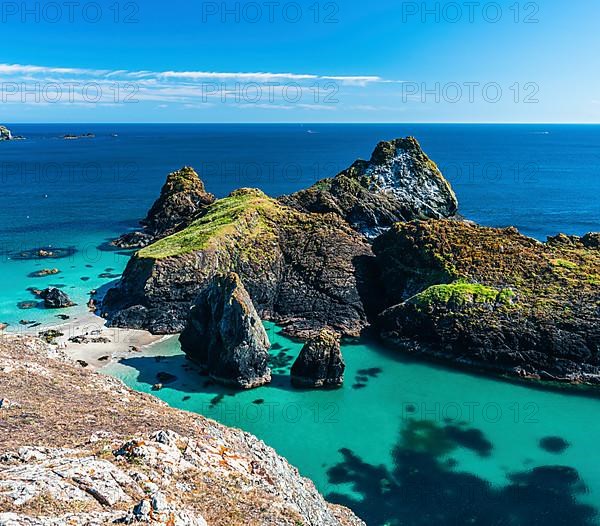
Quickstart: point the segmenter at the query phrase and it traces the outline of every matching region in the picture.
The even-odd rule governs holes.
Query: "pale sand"
[[[62,332],[64,336],[56,338],[58,346],[70,359],[87,363],[87,367],[92,370],[98,370],[125,357],[142,354],[143,348],[169,337],[151,335],[148,331],[106,327],[106,320],[89,312],[51,327],[44,326],[43,331],[51,329]],[[99,338],[105,338],[111,341],[106,343],[94,343],[90,342],[80,344],[69,341],[69,339],[76,336],[84,336],[89,340]]]

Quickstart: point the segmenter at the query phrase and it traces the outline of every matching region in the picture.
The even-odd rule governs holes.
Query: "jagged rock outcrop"
[[[343,334],[357,336],[368,323],[365,307],[370,292],[366,286],[372,254],[370,244],[335,214],[306,214],[285,206],[256,189],[241,189],[209,206],[203,215],[186,228],[141,250],[132,257],[117,287],[109,291],[102,304],[102,311],[112,326],[147,329],[158,334],[178,333],[184,329],[191,304],[215,275],[236,272],[242,280],[260,317],[284,324],[288,332],[299,336],[314,334],[327,325]]]
[[[194,303],[187,326],[180,338],[182,350],[209,375],[215,380],[226,385],[247,389],[258,387],[271,381],[271,371],[268,365],[270,343],[265,329],[239,276],[234,273],[220,276],[215,276],[200,293]]]
[[[142,232],[137,231],[124,234],[112,243],[121,248],[142,248],[161,238],[172,234],[184,228],[200,215],[207,206],[213,203],[215,199],[213,195],[206,192],[204,184],[192,167],[184,167],[181,169],[168,175],[167,179],[161,190],[160,195],[151,208],[146,217],[140,224],[145,228]]]
[[[334,331],[325,328],[315,337],[306,343],[291,370],[291,376],[292,384],[298,387],[325,388],[336,388],[342,386],[344,379],[345,366],[340,347],[340,335]]]
[[[389,308],[379,318],[384,337],[400,346],[403,350],[438,357],[458,363],[526,377],[554,381],[600,384],[600,252],[594,242],[598,235],[591,234],[582,238],[558,236],[545,244],[521,235],[515,228],[501,229],[487,228],[464,222],[444,220],[399,224],[376,240],[373,246]]]
[[[347,509],[327,503],[309,480],[305,479],[277,453],[250,434],[228,428],[201,416],[171,408],[154,397],[132,391],[115,379],[73,366],[39,340],[30,338],[7,337],[0,339],[0,381],[3,396],[12,403],[0,406],[0,524],[45,526],[113,524],[115,520],[125,524],[146,523],[155,526],[241,526],[249,524],[260,526],[366,526]]]
[[[379,293],[373,287],[371,247],[367,237],[386,230],[396,221],[425,217],[447,217],[456,214],[457,202],[449,184],[413,138],[379,143],[370,161],[359,161],[333,179],[322,181],[309,189],[278,200],[270,199],[258,190],[241,189],[207,206],[186,227],[153,242],[133,256],[118,286],[107,293],[103,303],[103,312],[112,326],[143,328],[159,334],[177,333],[183,330],[190,305],[204,285],[215,275],[230,272],[239,274],[260,316],[284,325],[287,333],[301,337],[311,337],[328,325],[345,336],[358,336],[369,323],[368,312],[378,313]],[[157,217],[166,204],[161,196],[148,216]],[[155,222],[147,219],[144,224],[156,231]],[[179,222],[188,212],[177,215]],[[161,228],[162,233],[171,233],[169,229]],[[132,239],[125,239],[129,247]]]
[[[423,151],[414,137],[378,143],[370,161],[358,160],[349,168],[333,178],[320,181],[311,187],[280,199],[283,203],[306,212],[330,212],[338,214],[366,237],[373,238],[384,232],[396,222],[430,218],[440,219],[454,216],[459,208],[456,196],[436,165]]]
[[[75,305],[71,300],[68,295],[61,290],[55,287],[51,287],[44,290],[40,293],[40,297],[44,300],[44,304],[46,308],[55,309],[61,309],[71,307]]]

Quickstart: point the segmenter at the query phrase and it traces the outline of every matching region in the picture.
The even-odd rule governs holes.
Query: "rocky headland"
[[[189,310],[213,281],[234,272],[259,317],[282,325],[288,334],[309,340],[328,328],[343,337],[357,337],[368,327],[403,351],[436,357],[452,363],[528,378],[577,383],[600,384],[598,321],[600,317],[599,234],[581,237],[558,235],[544,244],[522,235],[514,228],[502,230],[481,227],[459,217],[456,196],[442,174],[413,137],[379,143],[369,161],[359,160],[343,172],[292,195],[273,199],[256,189],[238,189],[223,199],[207,200],[204,187],[191,168],[182,170],[195,181],[182,188],[167,182],[148,218],[176,217],[167,228],[157,228],[155,222],[146,220],[153,242],[133,255],[119,284],[107,294],[100,310],[111,326],[147,329],[156,334],[176,334],[195,324]],[[173,201],[182,203],[188,190],[195,200],[190,212],[171,213]],[[331,354],[311,352],[305,356],[322,357],[314,372],[326,367]],[[193,332],[199,333],[198,317]]]
[[[0,524],[8,526],[92,525],[141,523],[166,526],[273,526],[365,526],[349,509],[328,504],[309,481],[270,448],[250,434],[225,427],[201,416],[170,408],[156,398],[132,391],[116,380],[72,364],[39,339],[24,337],[2,337],[0,341],[0,384],[3,388],[0,403]]]
[[[528,378],[577,383],[600,384],[600,255],[598,234],[579,237],[558,236],[542,243],[522,235],[515,228],[495,229],[458,221],[428,221],[396,225],[375,241],[374,247],[389,308],[379,316],[379,325],[384,337],[409,352],[427,354],[455,362]]]

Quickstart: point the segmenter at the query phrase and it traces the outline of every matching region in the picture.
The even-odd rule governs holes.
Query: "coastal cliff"
[[[544,244],[522,235],[515,228],[495,229],[457,221],[429,221],[399,224],[376,240],[373,247],[390,307],[380,315],[379,324],[383,337],[409,352],[434,356],[455,362],[528,378],[577,383],[600,384],[600,253],[597,234],[582,238],[559,236]]]
[[[141,522],[158,526],[244,526],[248,525],[365,526],[350,510],[327,503],[308,480],[274,451],[252,435],[220,425],[201,416],[173,409],[153,397],[132,391],[116,380],[72,365],[41,341],[33,338],[3,337],[0,341],[0,383],[3,397],[0,401],[0,523],[9,526],[70,524],[75,526]]]

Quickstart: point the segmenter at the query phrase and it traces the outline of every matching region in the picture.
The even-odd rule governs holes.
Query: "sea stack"
[[[154,202],[145,219],[140,222],[144,230],[126,233],[113,243],[121,248],[143,248],[156,240],[170,235],[186,227],[202,214],[203,210],[215,201],[215,197],[206,191],[204,184],[194,169],[190,167],[183,167],[182,169],[169,174],[158,199]]]
[[[211,378],[220,383],[238,388],[249,389],[261,386],[271,381],[271,371],[268,366],[270,342],[250,297],[237,273],[229,273],[214,277],[198,296],[192,308],[189,321],[180,338],[183,351],[195,362],[202,367]]]
[[[345,366],[340,347],[340,335],[329,328],[325,328],[305,345],[296,361],[292,366],[291,377],[293,385],[298,387],[317,388],[338,388],[343,384],[344,378]]]

